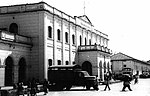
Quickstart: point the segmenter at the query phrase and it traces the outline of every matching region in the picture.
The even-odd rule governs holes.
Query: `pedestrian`
[[[110,80],[110,75],[108,71],[104,76],[105,78],[104,77],[105,81],[104,79],[105,87],[104,92],[105,90],[106,92],[107,86],[109,90],[111,90],[109,86]]]
[[[135,75],[134,76],[134,80],[135,78],[134,83],[135,84],[139,83],[138,82],[138,74],[137,74]]]
[[[122,91],[125,91],[126,87],[131,91],[133,90],[130,88],[130,82],[132,79],[130,75],[126,74],[124,74],[123,82],[123,86]]]
[[[47,79],[44,79],[43,86],[44,95],[46,95],[48,92],[48,84],[49,86]]]

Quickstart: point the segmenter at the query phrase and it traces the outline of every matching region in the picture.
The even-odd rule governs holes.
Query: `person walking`
[[[130,75],[126,74],[125,73],[123,80],[123,86],[122,91],[125,91],[126,87],[131,91],[132,91],[131,86],[130,88],[130,83],[131,79],[132,79]]]
[[[138,82],[138,74],[137,74],[135,75],[134,76],[134,80],[135,78],[134,83],[135,84],[139,83]]]
[[[106,92],[107,86],[109,90],[111,90],[109,86],[110,80],[110,75],[108,71],[104,76],[105,77],[104,80],[105,78],[104,84],[105,82],[105,87],[104,92],[105,90]]]

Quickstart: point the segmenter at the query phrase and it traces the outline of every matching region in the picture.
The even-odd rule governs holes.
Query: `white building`
[[[110,55],[111,51],[107,48],[108,46],[108,40],[109,40],[107,35],[95,29],[93,25],[90,21],[86,15],[81,16],[77,17],[77,16],[73,17],[55,8],[44,2],[38,2],[40,3],[29,4],[25,4],[9,6],[4,6],[0,7],[0,39],[0,84],[1,86],[8,85],[12,85],[12,84],[20,81],[24,81],[24,82],[33,77],[37,79],[42,80],[47,77],[47,71],[49,66],[56,65],[65,65],[80,64],[84,70],[87,70],[90,74],[95,75],[102,79],[103,77],[103,73],[110,70],[111,71]],[[91,64],[89,69],[87,65]]]

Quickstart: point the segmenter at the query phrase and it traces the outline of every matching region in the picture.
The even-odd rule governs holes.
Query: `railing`
[[[18,43],[31,44],[32,44],[31,39],[30,37],[20,35],[11,33],[6,31],[0,31],[0,39],[3,40],[10,41]]]
[[[82,45],[78,47],[78,51],[102,51],[108,53],[112,53],[111,50],[106,47],[99,45]]]

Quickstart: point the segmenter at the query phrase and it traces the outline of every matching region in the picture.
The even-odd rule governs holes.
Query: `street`
[[[121,90],[123,85],[121,81],[121,83],[115,83],[110,85],[111,90],[110,91],[106,90],[108,91],[103,91],[105,86],[106,85],[99,85],[99,89],[98,91],[92,90],[85,90],[85,88],[81,87],[75,87],[73,88],[69,91],[52,91],[48,92],[48,94],[44,96],[150,96],[150,79],[139,79],[139,83],[138,84],[134,84],[134,81],[131,82],[131,89],[134,91],[128,91],[128,90],[127,88],[125,92],[122,92]],[[39,95],[37,96],[43,96],[44,93],[42,92],[37,94]]]

